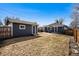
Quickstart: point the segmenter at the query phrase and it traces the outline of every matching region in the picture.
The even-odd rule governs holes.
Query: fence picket
[[[0,38],[10,38],[11,36],[11,27],[0,27]]]

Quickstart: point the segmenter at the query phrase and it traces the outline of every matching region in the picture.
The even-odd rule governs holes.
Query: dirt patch
[[[9,57],[9,55],[12,56],[29,56],[27,55],[36,56],[55,56],[53,55],[57,56],[61,56],[62,54],[62,56],[69,55],[69,36],[62,35],[53,33],[52,34],[50,33],[46,33],[42,32],[44,33],[39,33],[39,36],[35,36],[25,37],[16,38],[7,40],[4,41],[4,45],[3,43],[1,49],[0,47],[1,53],[0,55],[4,55],[4,56],[8,55]]]

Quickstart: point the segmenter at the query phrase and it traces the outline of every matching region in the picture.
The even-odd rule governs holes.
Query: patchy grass
[[[0,48],[1,52],[0,51],[0,55],[5,55],[3,56],[8,55],[9,57],[9,55],[13,56],[11,55],[15,56],[13,55],[18,56],[25,56],[29,55],[34,56],[64,56],[69,54],[69,37],[64,35],[55,34],[45,33],[39,33],[39,34],[38,38],[37,36],[25,37],[16,38],[7,40],[5,40],[3,45],[1,46],[4,46]]]

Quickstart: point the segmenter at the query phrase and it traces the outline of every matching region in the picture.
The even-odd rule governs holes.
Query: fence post
[[[76,30],[76,43],[78,38],[77,37],[78,36],[77,33],[77,28]]]
[[[74,39],[76,43],[77,41],[77,31],[74,27],[73,31],[74,35]]]

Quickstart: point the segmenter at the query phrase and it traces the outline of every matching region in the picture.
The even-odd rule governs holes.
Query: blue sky
[[[51,23],[55,22],[55,20],[60,18],[64,18],[64,24],[69,25],[69,24],[71,21],[72,8],[72,4],[66,3],[24,3],[26,4],[22,3],[18,3],[14,4],[11,3],[7,4],[9,3],[5,4],[0,4],[0,18],[3,22],[4,17],[8,16],[12,17],[14,17],[12,16],[17,17],[23,20],[36,22],[40,25],[42,26],[43,25],[47,25]]]

